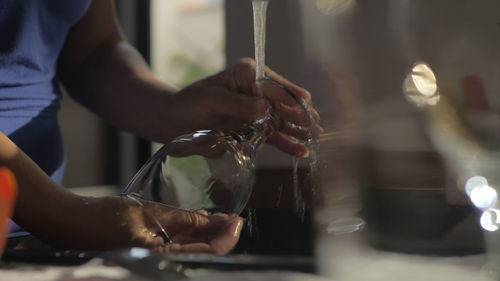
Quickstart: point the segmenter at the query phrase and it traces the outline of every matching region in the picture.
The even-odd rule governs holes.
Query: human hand
[[[172,104],[172,120],[176,121],[169,124],[175,127],[177,132],[186,133],[197,130],[206,129],[238,130],[265,116],[271,105],[283,123],[281,129],[268,138],[268,143],[289,154],[299,157],[306,157],[308,153],[307,147],[302,143],[309,138],[310,127],[314,135],[319,134],[322,130],[318,124],[319,120],[319,115],[313,107],[310,93],[289,81],[267,68],[266,74],[270,81],[263,82],[263,93],[266,97],[259,97],[255,81],[255,62],[250,59],[243,59],[233,66],[218,74],[195,83],[181,90],[174,96]],[[304,101],[304,105],[310,110],[313,121],[312,123],[300,104],[283,88],[285,87],[299,99]]]
[[[123,197],[90,198],[85,205],[91,207],[94,213],[92,228],[85,227],[89,232],[80,233],[79,236],[84,235],[77,243],[79,248],[104,250],[128,247],[144,247],[159,252],[202,252],[223,255],[229,253],[235,246],[238,241],[244,220],[237,215],[216,214],[210,215],[205,212],[191,212],[170,207],[162,204]],[[166,230],[173,243],[165,243],[162,233],[162,227]]]

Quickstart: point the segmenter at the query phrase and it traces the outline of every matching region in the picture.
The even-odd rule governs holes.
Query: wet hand
[[[103,226],[99,229],[98,238],[88,242],[96,244],[85,248],[110,249],[129,247],[144,247],[159,252],[201,252],[222,255],[228,254],[237,244],[244,221],[241,217],[234,215],[216,214],[210,215],[205,212],[191,212],[178,209],[154,202],[140,201],[123,197],[108,197],[96,199],[91,205],[98,206],[97,211],[100,215],[95,218],[95,223]],[[163,226],[173,243],[166,242],[162,231]]]
[[[178,210],[172,213],[173,221],[167,222],[166,227],[167,231],[171,237],[172,243],[159,245],[153,249],[159,252],[203,252],[224,255],[229,253],[236,245],[239,239],[244,222],[242,218],[236,215],[218,214],[205,214],[198,212],[190,212]],[[161,214],[159,220],[162,220]]]
[[[233,66],[218,74],[195,83],[180,91],[174,96],[172,106],[173,121],[170,125],[176,126],[178,132],[187,133],[197,130],[206,129],[238,130],[247,126],[254,121],[263,117],[269,112],[271,106],[282,122],[280,130],[269,137],[268,142],[284,152],[299,157],[305,157],[309,154],[307,148],[303,143],[313,135],[317,135],[322,132],[322,128],[318,125],[320,119],[319,115],[312,105],[311,93],[294,84],[267,68],[266,74],[270,81],[264,82],[262,87],[264,96],[259,96],[255,81],[255,62],[250,59],[243,59]],[[304,107],[310,111],[310,116],[304,111]],[[296,101],[301,99],[302,105]],[[292,98],[291,93],[297,98]]]

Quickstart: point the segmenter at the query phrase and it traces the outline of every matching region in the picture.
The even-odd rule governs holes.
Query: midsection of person
[[[0,33],[2,37],[0,44],[0,130],[13,141],[49,175],[59,183],[62,178],[64,156],[62,140],[57,120],[61,92],[55,76],[58,57],[70,29],[83,15],[90,4],[90,0],[2,0],[0,4]]]

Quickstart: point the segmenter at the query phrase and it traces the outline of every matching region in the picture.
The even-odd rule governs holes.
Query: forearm
[[[87,107],[115,126],[128,130],[136,134],[151,140],[165,142],[180,134],[173,125],[165,123],[173,119],[170,108],[174,105],[172,97],[178,89],[156,79],[140,55],[128,44],[122,41],[110,44],[108,49],[100,50],[98,54],[94,55],[77,69],[66,75],[61,75],[64,84],[72,96]]]
[[[73,227],[73,216],[79,216],[79,214],[84,213],[76,210],[81,209],[83,197],[77,196],[59,186],[53,181],[28,157],[12,142],[7,138],[4,134],[0,133],[0,166],[7,167],[13,171],[18,184],[18,195],[13,216],[13,219],[25,229],[49,242],[54,243],[64,244],[65,231]]]

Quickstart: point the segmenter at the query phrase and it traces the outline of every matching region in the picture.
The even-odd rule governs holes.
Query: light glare
[[[414,104],[419,107],[429,106],[433,106],[437,104],[440,100],[440,96],[437,85],[437,81],[436,76],[432,70],[429,65],[423,62],[417,62],[413,67],[404,80],[403,85],[403,90],[408,100]]]
[[[496,209],[490,209],[482,213],[480,220],[480,223],[483,229],[487,231],[492,232],[496,231],[500,228],[499,215],[499,211]]]
[[[131,257],[141,259],[149,256],[150,254],[150,253],[147,249],[139,248],[132,248],[130,251],[130,255]]]
[[[475,176],[468,179],[465,185],[465,191],[468,196],[470,196],[473,189],[480,186],[487,185],[488,185],[488,182],[486,178],[481,176]]]
[[[487,185],[480,185],[482,186],[477,186],[473,188],[470,194],[470,198],[473,204],[478,208],[485,209],[491,207],[496,203],[497,199],[497,194],[496,190],[491,187]]]
[[[433,96],[437,90],[437,84],[435,75],[431,68],[425,63],[421,63],[414,66],[412,70],[411,77],[416,89],[423,95],[429,97]]]

